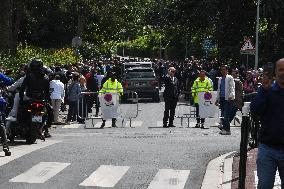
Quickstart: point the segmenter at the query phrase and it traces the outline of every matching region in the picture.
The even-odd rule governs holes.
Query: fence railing
[[[96,117],[96,115],[99,111],[101,115],[102,113],[101,107],[100,96],[104,94],[97,92],[82,92],[80,97],[78,101],[77,100],[78,113],[79,117],[86,120],[85,124],[85,128],[87,128],[86,123],[90,123],[94,128],[95,124],[95,120],[102,119],[102,117],[98,115]],[[116,93],[109,93],[107,94],[112,94],[113,99],[117,104],[118,118],[119,116],[122,120],[122,126],[123,126],[125,119],[129,119],[130,123],[130,128],[132,125],[132,119],[138,117],[139,111],[139,105],[138,100],[139,100],[138,96],[136,92],[130,91],[132,92],[129,92],[127,97],[127,101],[124,100]]]

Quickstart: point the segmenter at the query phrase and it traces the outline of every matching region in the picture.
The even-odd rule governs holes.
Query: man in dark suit
[[[168,69],[168,73],[164,79],[165,89],[163,95],[165,103],[165,108],[163,122],[163,127],[167,128],[168,127],[175,127],[173,124],[175,114],[175,110],[180,92],[179,83],[177,78],[175,77],[174,77],[176,70],[173,66]],[[167,125],[168,120],[169,120],[169,124]]]

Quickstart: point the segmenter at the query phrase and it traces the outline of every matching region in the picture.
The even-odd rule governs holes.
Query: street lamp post
[[[259,19],[260,15],[259,17],[260,12],[259,14],[260,10],[260,2],[261,4],[260,0],[258,0],[257,5],[257,13],[256,28],[256,41],[255,50],[256,48],[255,55],[255,65],[254,69],[256,70],[258,69],[258,65],[259,57],[258,59],[259,53]]]
[[[159,47],[160,45],[159,50],[159,56],[161,61],[162,57],[162,40],[160,35],[159,42],[160,43]]]
[[[126,29],[122,29],[121,32],[123,36],[123,42],[125,42],[125,39]],[[122,48],[123,53],[122,51],[123,57],[125,57],[125,47],[123,43],[123,50]]]

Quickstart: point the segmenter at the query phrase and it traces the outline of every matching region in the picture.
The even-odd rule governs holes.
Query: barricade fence
[[[124,126],[124,121],[128,119],[130,122],[130,126],[131,128],[131,123],[134,118],[138,117],[138,107],[139,109],[138,98],[139,100],[137,93],[132,91],[128,94],[126,103],[122,98],[122,96],[117,93],[111,93],[89,92],[82,92],[80,97],[77,102],[78,112],[78,116],[83,119],[85,119],[85,128],[87,128],[87,123],[90,123],[94,127],[96,123],[96,120],[100,120],[104,119],[105,120],[113,118],[122,118],[122,126]]]

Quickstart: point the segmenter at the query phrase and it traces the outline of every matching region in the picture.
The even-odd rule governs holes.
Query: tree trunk
[[[0,52],[8,52],[11,48],[12,29],[12,0],[2,0],[0,8]]]

